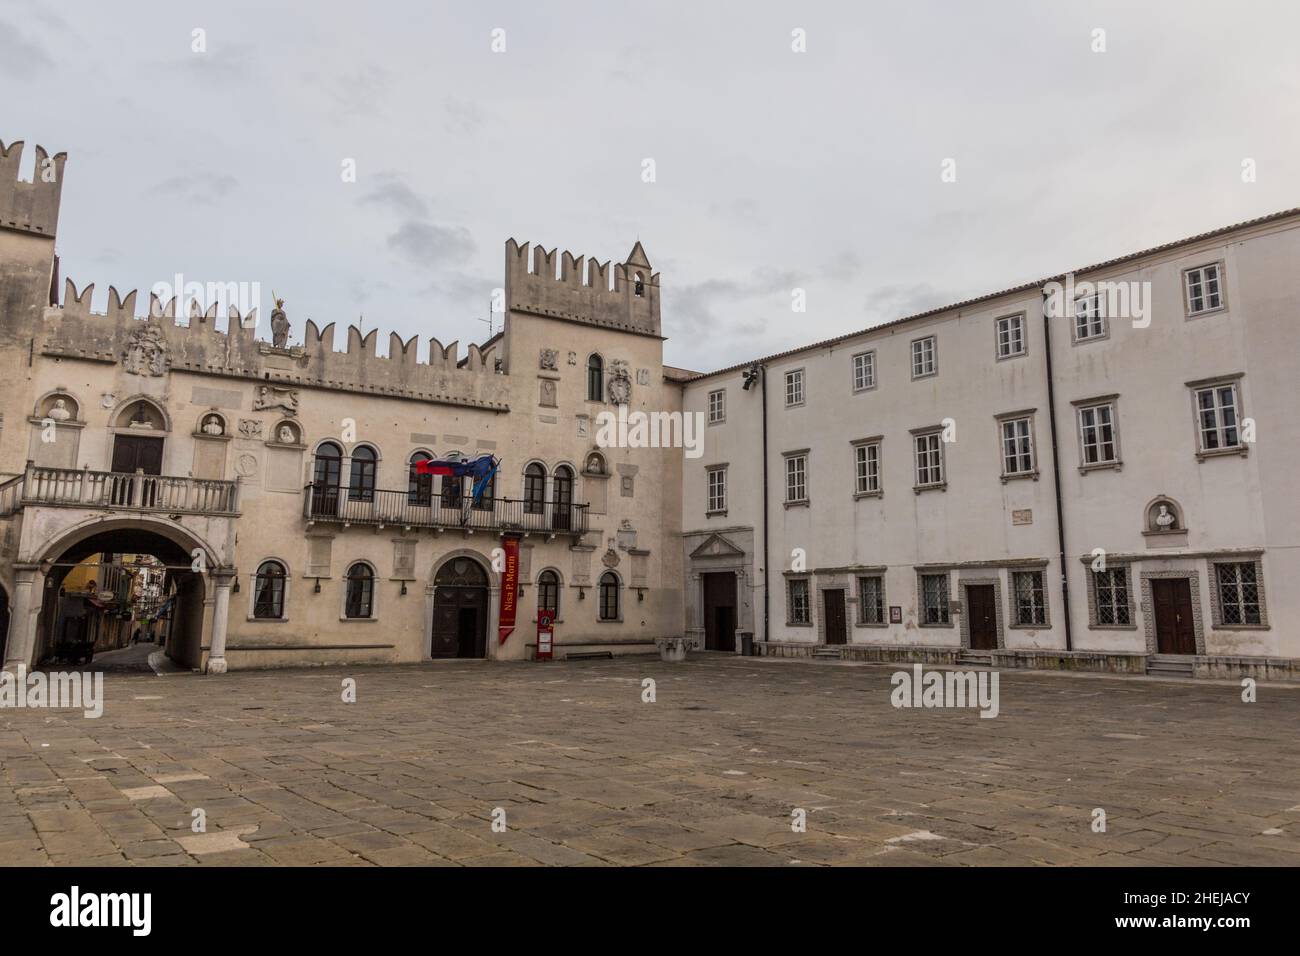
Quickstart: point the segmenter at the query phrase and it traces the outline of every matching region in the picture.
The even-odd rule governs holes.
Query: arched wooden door
[[[468,557],[457,557],[446,563],[436,574],[431,647],[431,658],[482,658],[486,656],[488,615],[488,582],[486,573],[478,562]]]

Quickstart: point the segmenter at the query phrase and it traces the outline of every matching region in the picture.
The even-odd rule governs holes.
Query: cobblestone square
[[[0,861],[5,864],[160,865],[1130,865],[1300,864],[1300,687],[1260,685],[1257,703],[1243,703],[1237,684],[1002,672],[999,717],[982,720],[975,709],[895,709],[890,702],[892,667],[701,656],[674,666],[649,658],[539,665],[472,662],[409,666],[232,672],[220,677],[109,673],[101,719],[66,710],[0,710]],[[1095,808],[1106,810],[1106,833],[1091,830]],[[343,681],[356,679],[356,703],[342,701]],[[791,830],[794,810],[806,810],[806,833]],[[642,702],[644,678],[655,680],[655,702]],[[202,811],[206,832],[194,832],[195,811]],[[506,832],[493,831],[503,810]]]

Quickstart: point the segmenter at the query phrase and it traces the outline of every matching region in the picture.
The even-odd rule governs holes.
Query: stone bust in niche
[[[283,444],[297,444],[297,436],[292,426],[285,424],[280,426],[277,433],[277,440]]]
[[[1177,506],[1168,500],[1161,499],[1152,504],[1148,512],[1148,533],[1172,533],[1184,531],[1180,521]]]
[[[220,436],[224,434],[224,430],[220,418],[215,415],[209,415],[204,420],[202,427],[202,431],[205,435],[216,436]]]
[[[71,413],[67,407],[66,399],[61,398],[57,398],[48,412],[48,417],[55,421],[68,421],[71,417]]]

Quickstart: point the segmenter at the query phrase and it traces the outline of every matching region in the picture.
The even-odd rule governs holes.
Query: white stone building
[[[1300,211],[1293,210],[1206,234],[694,378],[686,385],[683,406],[708,418],[704,456],[685,462],[682,496],[687,633],[703,646],[731,649],[735,633],[753,632],[763,653],[938,661],[978,660],[1018,666],[1295,676],[1299,654],[1300,500],[1293,492],[1300,440],[1296,385],[1300,368]]]

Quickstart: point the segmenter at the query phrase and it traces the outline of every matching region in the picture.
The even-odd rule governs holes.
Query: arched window
[[[254,603],[253,618],[277,620],[283,618],[286,573],[283,565],[277,561],[264,561],[257,569],[254,585]]]
[[[337,507],[341,474],[342,451],[339,446],[331,442],[324,442],[316,450],[313,468],[312,506],[313,513],[333,514],[337,512]]]
[[[356,562],[348,568],[346,576],[345,617],[352,619],[368,618],[372,616],[374,575],[371,567],[363,562]]]
[[[545,468],[539,463],[533,462],[526,467],[524,475],[524,512],[528,514],[543,514],[545,509],[545,485],[546,475]]]
[[[555,469],[553,481],[553,501],[552,528],[560,530],[568,530],[572,525],[573,483],[573,472],[569,467],[562,465]]]
[[[427,462],[431,460],[431,455],[425,452],[417,451],[412,454],[409,460],[408,504],[426,508],[431,505],[433,490],[433,475],[427,473],[422,474],[417,471],[417,466],[422,462]]]
[[[348,494],[349,500],[369,502],[374,500],[377,455],[373,448],[362,444],[353,450]]]
[[[587,369],[587,401],[603,402],[603,361],[598,354],[593,354],[588,358]]]
[[[537,606],[539,611],[545,610],[550,612],[553,620],[558,618],[559,590],[559,576],[554,570],[544,570],[539,574],[537,582],[538,591]]]
[[[603,621],[617,621],[620,616],[620,584],[617,575],[611,571],[607,571],[599,578],[599,619]]]
[[[464,478],[456,476],[444,475],[441,479],[441,503],[444,508],[459,508],[461,503],[463,490]],[[459,452],[450,452],[447,458],[453,460],[459,457]]]

